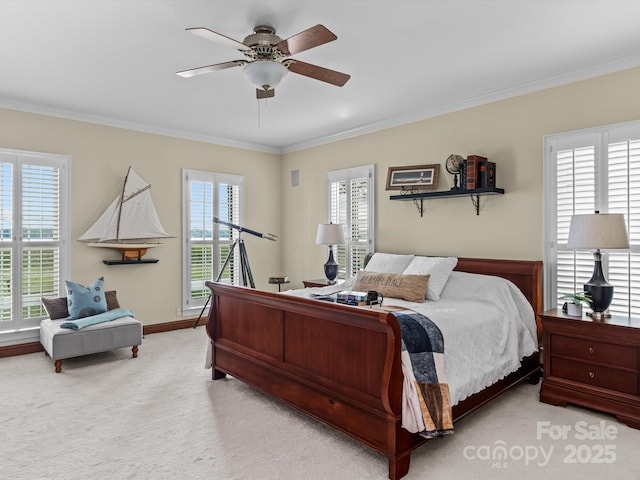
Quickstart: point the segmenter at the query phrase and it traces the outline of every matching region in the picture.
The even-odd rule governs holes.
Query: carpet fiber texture
[[[129,348],[64,361],[62,373],[54,374],[52,361],[42,353],[0,359],[0,478],[4,480],[156,479],[261,480],[387,479],[387,459],[351,439],[275,401],[232,378],[213,382],[203,364],[206,348],[206,332],[201,327],[145,336],[138,358],[133,359]],[[584,480],[608,478],[640,480],[640,433],[616,421],[610,416],[584,409],[554,407],[538,402],[539,385],[523,384],[456,424],[455,434],[428,442],[413,453],[408,479],[544,479]],[[591,438],[583,439],[582,432],[591,432]],[[566,435],[551,435],[564,430]]]

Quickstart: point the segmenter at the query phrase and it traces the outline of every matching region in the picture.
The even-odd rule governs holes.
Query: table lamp
[[[630,247],[623,214],[601,214],[597,211],[593,214],[574,215],[571,220],[567,248],[574,250],[594,250],[594,269],[591,279],[584,286],[584,290],[592,299],[591,307],[593,311],[592,318],[602,318],[613,300],[614,287],[606,281],[602,268],[602,258],[601,249],[626,249]]]
[[[342,226],[343,225],[330,223],[328,224],[319,224],[317,231],[316,244],[321,245],[328,245],[329,251],[329,256],[327,261],[324,266],[324,272],[329,284],[335,284],[338,271],[338,263],[334,260],[333,253],[333,245],[344,244],[345,242],[344,230]]]

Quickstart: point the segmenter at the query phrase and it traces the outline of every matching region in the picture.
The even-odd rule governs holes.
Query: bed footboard
[[[215,283],[206,282],[212,293],[207,329],[213,343],[213,379],[229,374],[335,428],[351,436],[388,457],[391,478],[399,478],[408,472],[410,451],[425,440],[401,428],[401,393],[402,389],[400,329],[394,316],[384,311],[338,305]]]

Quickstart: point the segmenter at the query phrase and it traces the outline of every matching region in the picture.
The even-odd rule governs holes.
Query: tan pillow
[[[413,302],[424,302],[430,275],[409,275],[382,273],[361,271],[357,275],[353,288],[354,291],[365,291],[373,290],[377,291],[386,297],[400,298]]]

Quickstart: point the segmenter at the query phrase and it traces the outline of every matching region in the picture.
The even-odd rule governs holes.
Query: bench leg
[[[63,360],[59,359],[54,361],[55,372],[58,373],[62,372],[61,371],[62,365],[62,361]],[[132,356],[133,358],[137,358],[138,354],[138,347],[137,345],[132,347]]]

